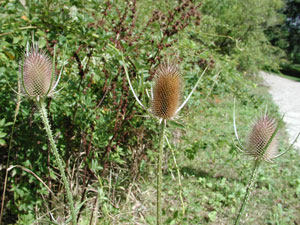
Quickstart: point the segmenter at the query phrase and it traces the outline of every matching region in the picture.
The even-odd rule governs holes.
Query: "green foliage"
[[[12,122],[6,122],[5,119],[1,119],[3,120],[0,120],[0,146],[2,146],[6,145],[6,143],[5,139],[7,136],[7,127],[11,126],[12,124]]]
[[[295,79],[296,79],[300,77],[300,64],[291,64],[287,63],[289,64],[282,64],[282,70],[281,68],[282,73],[287,74],[287,75],[295,77]]]
[[[281,0],[257,0],[236,1],[228,0],[224,1],[208,0],[203,2],[203,16],[200,30],[195,30],[196,39],[200,44],[204,45],[205,50],[212,48],[215,52],[230,56],[231,61],[235,62],[235,67],[241,71],[256,72],[258,68],[265,66],[273,67],[276,66],[276,61],[273,57],[281,57],[278,54],[278,50],[270,45],[264,34],[264,30],[276,22],[280,16],[276,11],[281,8],[283,4]],[[277,52],[277,56],[273,54]]]
[[[165,222],[172,224],[233,224],[246,191],[246,187],[253,165],[253,158],[239,153],[235,145],[232,121],[233,105],[233,96],[224,94],[222,99],[215,98],[209,98],[207,104],[202,104],[197,111],[191,111],[184,120],[188,127],[181,134],[181,141],[177,142],[175,137],[173,142],[177,155],[177,159],[181,174],[182,187],[180,187],[176,178],[176,169],[172,159],[165,164],[166,169],[164,179],[164,196],[165,204],[163,204]],[[299,221],[297,197],[299,186],[298,181],[300,170],[298,164],[299,152],[294,150],[276,160],[274,164],[263,164],[259,171],[246,210],[245,217],[242,221],[243,224],[263,224],[267,221],[271,224],[287,224]],[[246,94],[237,99],[237,128],[244,145],[251,127],[251,123],[259,114],[264,112],[267,103],[269,113],[278,119],[281,117],[276,113],[277,109],[270,101],[270,96],[263,90],[256,90]],[[135,191],[135,199],[132,203],[131,207],[137,207],[137,211],[143,214],[143,217],[129,212],[132,208],[122,209],[121,213],[113,215],[117,218],[122,218],[124,222],[133,221],[144,224],[154,224],[153,215],[155,215],[155,185],[151,182],[155,174],[151,174],[149,178]],[[182,188],[184,201],[186,208],[185,214],[181,214],[181,203],[179,195],[179,188]],[[184,155],[192,147],[196,152],[192,160],[188,160]],[[281,138],[280,151],[286,150],[288,144]],[[177,137],[178,129],[171,129],[170,133]],[[146,210],[142,207],[147,204]]]
[[[271,54],[278,50],[270,46],[263,32],[278,16],[276,10],[282,5],[280,0],[249,1],[219,0],[152,1],[148,0],[136,1],[46,1],[32,0],[23,5],[24,1],[12,0],[0,1],[0,70],[1,106],[0,117],[7,121],[13,121],[16,97],[10,86],[16,87],[19,67],[27,41],[33,39],[52,56],[55,44],[58,48],[56,70],[65,65],[59,88],[63,88],[52,98],[46,102],[55,141],[66,165],[66,171],[76,193],[75,198],[77,204],[87,201],[80,209],[80,220],[84,221],[91,216],[91,209],[97,202],[101,222],[105,223],[113,214],[120,222],[128,220],[119,215],[121,203],[131,200],[130,191],[141,176],[151,179],[156,154],[158,126],[155,120],[147,117],[147,112],[139,107],[129,89],[119,55],[109,45],[113,46],[123,53],[133,86],[145,106],[150,106],[149,92],[156,67],[166,56],[178,57],[185,85],[185,97],[207,65],[208,71],[191,100],[188,109],[179,116],[179,120],[170,124],[170,130],[180,127],[191,129],[182,118],[191,111],[204,112],[207,117],[200,118],[207,123],[197,128],[201,139],[183,139],[187,143],[184,152],[190,159],[196,160],[200,151],[210,156],[213,164],[219,160],[217,149],[222,148],[229,152],[231,158],[235,155],[232,145],[227,138],[233,133],[227,129],[223,135],[210,127],[217,127],[217,121],[212,118],[224,116],[224,112],[214,110],[213,106],[223,100],[223,95],[234,94],[241,99],[241,104],[254,109],[261,105],[263,99],[247,94],[256,85],[245,76],[263,66],[276,66],[278,57]],[[15,129],[11,158],[14,165],[22,165],[37,174],[59,198],[52,196],[36,178],[18,168],[11,169],[9,178],[6,199],[5,222],[10,223],[28,223],[34,218],[45,215],[52,209],[54,218],[68,218],[68,212],[64,206],[64,193],[56,162],[52,154],[36,108],[29,100],[23,99]],[[182,218],[180,211],[173,207],[164,214],[171,215],[169,223],[175,223]],[[217,208],[208,212],[207,220],[212,221],[216,219]],[[6,145],[3,145],[0,157],[7,158]],[[150,216],[145,219],[150,223],[155,219]],[[9,133],[8,126],[3,128],[3,133]],[[0,138],[7,142],[8,135]],[[221,125],[230,128],[229,122]],[[197,213],[193,208],[189,212]],[[226,192],[222,195],[229,198]],[[1,177],[5,173],[1,169]]]
[[[269,39],[274,46],[277,46],[285,51],[291,63],[298,64],[300,63],[300,45],[299,41],[300,29],[299,15],[300,11],[300,4],[299,0],[285,0],[285,6],[281,8],[280,12],[281,12],[284,17],[279,21],[268,29],[267,28],[266,33]]]

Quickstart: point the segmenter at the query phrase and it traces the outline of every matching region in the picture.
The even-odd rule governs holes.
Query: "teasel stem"
[[[73,200],[70,188],[69,183],[66,177],[64,170],[63,164],[59,154],[55,143],[53,137],[49,122],[47,115],[47,111],[45,105],[45,103],[43,99],[40,99],[37,103],[40,113],[41,116],[50,142],[50,145],[53,151],[63,180],[65,188],[66,188],[67,196],[69,202],[72,218],[73,225],[75,225],[77,224],[76,219],[76,215]]]
[[[166,120],[164,118],[161,123],[161,131],[159,141],[159,151],[158,155],[157,174],[157,225],[161,225],[162,223],[162,207],[161,203],[162,183],[162,160],[163,156],[164,140],[166,124]]]
[[[253,168],[249,182],[247,186],[246,192],[241,206],[237,217],[234,224],[237,225],[239,224],[240,220],[241,217],[245,208],[250,192],[251,189],[257,172],[261,161],[262,160],[258,159],[254,161],[254,165]]]

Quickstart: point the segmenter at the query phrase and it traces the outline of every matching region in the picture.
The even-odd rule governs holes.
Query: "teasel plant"
[[[129,75],[127,66],[125,62],[125,59],[122,53],[112,45],[107,45],[119,54],[121,58],[121,63],[122,63],[129,86],[138,104],[152,116],[156,118],[159,122],[160,127],[159,142],[158,158],[157,165],[157,208],[156,213],[157,221],[157,225],[162,225],[162,165],[164,144],[164,140],[167,139],[166,135],[166,131],[167,121],[174,119],[189,100],[199,84],[201,80],[208,68],[208,66],[204,69],[201,75],[200,75],[191,91],[183,102],[181,103],[182,98],[183,86],[182,76],[180,72],[179,66],[176,61],[169,58],[161,63],[156,70],[155,75],[154,81],[154,85],[152,88],[150,96],[151,100],[151,107],[146,107],[138,97],[132,85]],[[168,140],[167,142],[170,147]]]
[[[294,140],[291,144],[285,151],[281,152],[278,151],[279,131],[283,123],[284,114],[278,122],[267,114],[267,110],[259,117],[253,122],[252,128],[248,135],[246,146],[245,149],[239,138],[236,125],[235,106],[235,99],[234,102],[233,125],[236,138],[238,142],[238,146],[235,146],[240,152],[252,157],[254,161],[252,170],[249,181],[247,185],[245,194],[234,224],[237,225],[239,224],[247,203],[251,189],[255,180],[256,175],[260,166],[262,162],[274,163],[273,160],[280,157],[285,154],[290,150],[297,140],[300,134],[300,131]]]
[[[71,213],[71,218],[73,225],[77,224],[76,223],[76,214],[72,195],[69,183],[65,173],[63,162],[58,151],[55,143],[50,125],[47,114],[46,106],[45,102],[46,98],[53,96],[56,92],[55,90],[58,84],[63,70],[63,65],[61,68],[59,75],[57,76],[55,71],[56,55],[56,46],[54,46],[54,53],[52,61],[47,53],[39,49],[38,44],[33,42],[32,47],[30,47],[28,42],[27,44],[24,56],[22,59],[22,63],[20,66],[20,72],[19,81],[21,84],[21,95],[29,98],[33,100],[37,106],[47,134],[50,144],[52,150],[54,154],[66,191]]]

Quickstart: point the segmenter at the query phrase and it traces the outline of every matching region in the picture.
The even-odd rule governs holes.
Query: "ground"
[[[284,119],[285,124],[286,122],[287,131],[289,135],[290,141],[294,140],[294,139],[300,130],[300,103],[299,99],[300,93],[300,82],[288,79],[274,74],[268,73],[261,71],[260,73],[264,80],[265,85],[269,86],[269,91],[274,101],[278,105],[280,113],[285,114]],[[295,147],[300,148],[300,139],[295,143]]]

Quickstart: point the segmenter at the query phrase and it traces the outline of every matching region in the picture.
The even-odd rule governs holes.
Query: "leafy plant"
[[[251,175],[242,204],[234,224],[239,224],[242,215],[246,205],[249,195],[252,186],[258,169],[262,161],[273,162],[272,160],[277,158],[281,156],[291,149],[291,148],[297,139],[300,134],[300,132],[295,140],[287,150],[281,153],[278,153],[278,132],[283,118],[276,124],[275,119],[271,118],[266,114],[260,118],[256,120],[251,131],[249,135],[249,139],[247,145],[247,147],[243,150],[238,147],[240,151],[253,157],[254,159],[254,165],[252,170]],[[234,127],[236,136],[241,148],[243,147],[238,137],[238,134],[236,129],[235,118],[234,114]]]
[[[176,56],[185,81],[184,96],[188,96],[203,70],[207,68],[205,78],[200,80],[188,106],[184,109],[176,122],[168,122],[168,136],[172,137],[174,131],[186,132],[195,131],[195,127],[185,122],[192,115],[201,119],[197,126],[199,139],[181,136],[173,139],[187,144],[182,149],[174,148],[174,154],[178,160],[178,170],[186,174],[192,171],[181,171],[180,164],[185,157],[177,154],[181,150],[193,160],[199,160],[199,154],[204,154],[209,163],[218,165],[218,159],[227,157],[216,150],[221,148],[232,157],[236,156],[233,144],[225,137],[231,134],[226,128],[227,123],[216,119],[225,117],[229,112],[219,112],[214,106],[226,106],[226,98],[232,94],[236,95],[245,107],[244,116],[248,119],[252,113],[251,108],[258,108],[265,99],[248,93],[257,86],[249,74],[266,65],[271,67],[276,66],[278,57],[276,51],[265,38],[264,31],[279,15],[276,10],[280,7],[282,1],[265,0],[261,3],[248,1],[241,3],[229,0],[222,2],[214,0],[154,1],[145,0],[137,1],[117,1],[107,0],[103,2],[89,1],[35,1],[4,0],[0,2],[0,89],[0,103],[4,110],[0,110],[0,117],[8,121],[14,121],[15,100],[16,96],[10,89],[17,83],[17,76],[26,43],[26,37],[33,36],[52,59],[57,46],[56,66],[65,64],[64,72],[60,81],[60,94],[44,100],[55,141],[69,178],[77,192],[73,197],[76,202],[80,202],[77,219],[78,223],[99,217],[102,224],[128,221],[132,214],[121,214],[122,210],[132,203],[132,193],[138,196],[138,190],[145,180],[151,188],[153,164],[156,160],[157,137],[159,133],[156,118],[145,119],[145,109],[139,107],[128,85],[124,63],[137,95],[144,105],[150,105],[151,100],[147,97],[150,91],[155,72],[165,56]],[[63,183],[60,179],[57,162],[45,135],[41,132],[42,124],[37,107],[31,100],[22,102],[22,107],[16,122],[10,162],[35,172],[59,198],[55,199],[42,184],[29,174],[17,168],[11,169],[8,177],[3,220],[8,223],[27,223],[33,218],[46,217],[47,222],[67,217],[70,213],[65,208]],[[198,201],[199,207],[187,208],[184,215],[175,206],[163,212],[174,221],[197,223],[214,219],[214,211],[220,210],[203,207]],[[143,223],[151,223],[156,220],[152,215],[147,216],[144,222],[137,212],[133,217]],[[188,184],[182,180],[182,195],[190,200],[189,191],[183,186]],[[7,145],[3,145],[0,154],[2,158],[7,158]],[[225,133],[220,133],[215,129],[220,123]],[[165,175],[164,182],[170,186],[169,177]],[[201,163],[201,170],[207,169],[207,163]],[[199,213],[193,209],[200,209],[211,214]],[[225,168],[232,164],[228,159],[224,163]],[[51,212],[53,217],[48,216],[50,209],[55,209]],[[170,165],[171,169],[166,171],[178,171]],[[151,209],[151,200],[146,205]],[[195,161],[184,161],[185,165]],[[0,177],[5,177],[2,169]],[[4,131],[8,134],[8,126]],[[172,193],[179,191],[178,187]],[[166,155],[171,153],[165,150]]]
[[[7,135],[5,127],[11,126],[13,124],[10,122],[6,122],[5,119],[1,119],[0,122],[0,146],[2,146],[6,145],[6,143],[5,139]]]

